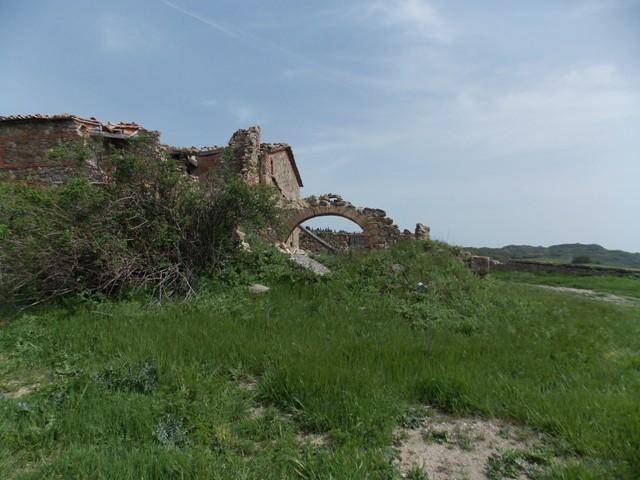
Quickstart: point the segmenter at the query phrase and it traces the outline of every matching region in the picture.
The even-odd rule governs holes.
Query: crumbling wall
[[[23,181],[36,184],[55,185],[61,184],[78,175],[86,175],[92,182],[104,183],[110,180],[112,169],[110,162],[111,155],[120,150],[135,154],[160,155],[159,133],[145,130],[133,124],[104,125],[94,119],[83,119],[69,115],[49,116],[32,115],[19,117],[0,117],[0,178]]]
[[[76,142],[80,139],[74,122],[70,119],[63,119],[43,122],[0,122],[0,177],[36,183],[57,184],[62,183],[77,172],[78,165],[73,159],[51,156],[49,151],[61,144],[72,142]]]
[[[260,158],[261,130],[259,126],[254,126],[247,129],[240,129],[234,133],[229,142],[229,147],[231,150],[231,162],[234,168],[247,183],[256,185],[260,182]]]
[[[366,247],[372,249],[383,249],[392,246],[404,237],[391,218],[387,217],[383,209],[359,208],[344,200],[339,195],[327,194],[319,197],[310,197],[294,204],[289,209],[287,221],[288,225],[288,232],[292,232],[301,224],[309,219],[321,216],[339,216],[355,222],[363,231]]]
[[[288,200],[296,200],[300,199],[300,188],[298,181],[292,168],[288,153],[285,149],[271,153],[267,153],[263,156],[262,161],[264,165],[263,169],[265,173],[264,178],[266,183],[275,184],[282,194]]]
[[[338,250],[343,251],[366,248],[364,234],[360,232],[354,232],[336,231],[316,229],[309,229],[316,235],[324,240]],[[300,232],[300,248],[306,251],[319,253],[327,251],[327,248],[303,232]]]
[[[541,262],[529,260],[509,260],[503,263],[494,261],[491,268],[497,271],[514,271],[538,273],[551,273],[581,276],[603,276],[636,277],[640,278],[640,270],[591,265],[567,264],[557,264]]]

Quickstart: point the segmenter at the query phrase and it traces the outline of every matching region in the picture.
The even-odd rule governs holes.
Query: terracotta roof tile
[[[43,114],[34,114],[18,115],[0,116],[0,122],[27,121],[72,120],[86,127],[90,134],[97,134],[95,135],[106,134],[121,135],[126,138],[137,134],[141,128],[138,124],[131,122],[121,122],[116,124],[109,122],[105,125],[94,117],[89,118],[89,119],[66,113],[62,114],[55,114],[51,115]]]

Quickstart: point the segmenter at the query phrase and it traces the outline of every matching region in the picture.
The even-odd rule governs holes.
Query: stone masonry
[[[312,218],[323,216],[339,216],[355,222],[362,229],[366,247],[372,249],[387,248],[402,239],[402,234],[391,218],[387,217],[384,210],[368,208],[359,208],[344,200],[337,194],[327,194],[319,197],[310,197],[303,200],[290,209],[287,221],[288,227],[288,232],[292,233],[298,225]]]
[[[50,116],[40,115],[31,115],[0,117],[0,177],[37,184],[55,185],[63,183],[82,171],[96,182],[108,182],[109,172],[107,159],[115,148],[134,149],[140,145],[130,140],[143,137],[148,138],[157,143],[159,133],[147,131],[134,123],[104,124],[93,118],[87,119],[67,114]],[[82,147],[84,153],[80,156],[78,147]]]
[[[179,148],[160,144],[158,132],[149,131],[134,123],[103,123],[93,118],[84,118],[68,114],[56,115],[36,115],[0,116],[0,178],[49,185],[61,184],[84,171],[92,181],[102,183],[110,181],[109,159],[114,151],[136,151],[137,138],[151,139],[150,147],[160,160],[162,151],[176,160],[184,169],[185,173],[195,178],[206,179],[213,175],[223,180],[230,175],[238,176],[250,184],[270,184],[276,186],[281,195],[281,202],[287,213],[286,218],[287,228],[286,237],[277,240],[293,250],[299,249],[300,224],[312,218],[322,216],[338,216],[349,219],[362,227],[365,247],[374,249],[386,248],[403,238],[428,238],[429,228],[420,224],[414,235],[403,234],[383,210],[356,207],[338,195],[330,194],[302,199],[299,191],[303,185],[291,146],[283,143],[262,143],[260,127],[256,126],[236,131],[232,136],[227,147]],[[76,146],[91,154],[75,158],[71,153]],[[66,148],[64,154],[55,155],[61,146]]]
[[[358,249],[366,248],[364,234],[360,232],[336,231],[329,229],[307,229],[313,234],[320,238],[333,247],[337,251],[359,250]],[[311,252],[325,252],[329,249],[309,235],[302,232],[300,236],[300,246],[304,251]]]

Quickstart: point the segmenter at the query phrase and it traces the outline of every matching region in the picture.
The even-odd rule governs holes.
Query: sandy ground
[[[492,456],[497,457],[508,451],[519,450],[528,450],[538,445],[539,441],[534,434],[493,419],[451,417],[436,413],[424,420],[421,426],[414,428],[403,428],[395,431],[399,440],[396,466],[405,478],[416,466],[426,473],[429,480],[484,480],[488,478],[486,471],[488,462]],[[521,472],[510,478],[524,479],[529,478]]]
[[[613,303],[618,305],[633,306],[640,306],[640,299],[638,299],[631,297],[620,296],[608,293],[598,292],[591,290],[566,287],[541,285],[535,285],[538,287],[548,290],[573,294],[583,296],[587,298]]]

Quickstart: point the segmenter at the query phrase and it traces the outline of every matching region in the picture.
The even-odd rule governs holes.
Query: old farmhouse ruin
[[[302,232],[306,237],[301,243],[308,249],[337,249],[353,247],[376,249],[385,248],[404,238],[429,238],[429,228],[418,223],[415,232],[401,231],[382,209],[356,207],[335,193],[301,198],[302,179],[291,147],[284,143],[262,143],[260,128],[256,126],[235,131],[226,147],[180,148],[161,144],[159,132],[147,130],[135,123],[106,123],[69,114],[56,115],[30,115],[0,116],[0,177],[37,184],[54,185],[63,183],[81,171],[94,182],[103,183],[109,181],[109,157],[116,150],[135,151],[143,146],[148,151],[150,147],[158,157],[163,153],[175,159],[187,175],[203,179],[207,173],[224,174],[232,173],[250,184],[266,183],[276,186],[287,212],[287,233],[278,241],[291,250],[300,250]],[[339,216],[352,221],[362,229],[362,233],[354,234],[315,233],[301,226],[306,220],[322,216]],[[74,144],[92,153],[77,158],[72,154]],[[143,138],[148,142],[136,141]]]

